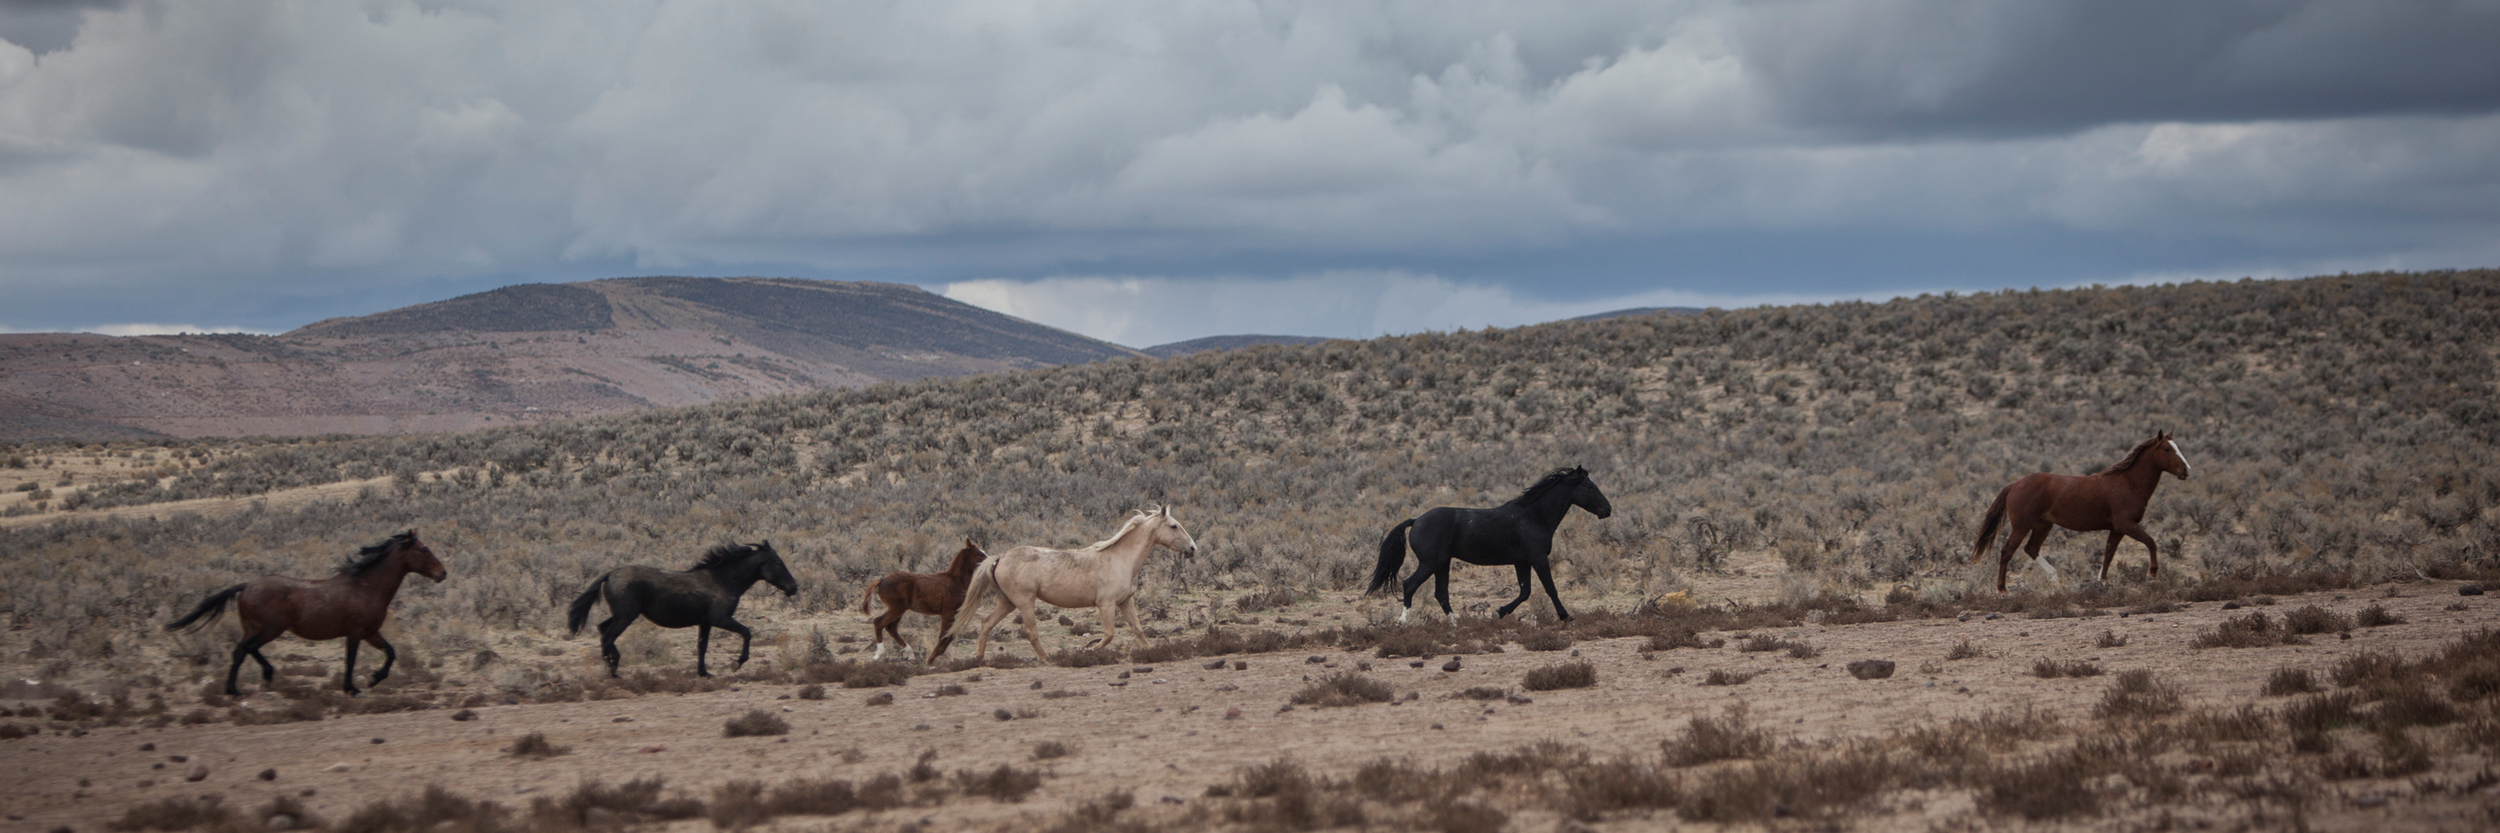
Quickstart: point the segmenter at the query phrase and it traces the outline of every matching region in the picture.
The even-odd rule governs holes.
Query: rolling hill
[[[944,298],[909,285],[788,279],[651,277],[515,286],[363,316],[322,321],[279,336],[217,335],[118,337],[78,334],[0,334],[0,439],[420,433],[469,429],[867,384],[1091,362],[1143,353]]]

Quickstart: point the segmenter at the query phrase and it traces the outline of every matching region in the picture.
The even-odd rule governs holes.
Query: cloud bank
[[[1555,8],[1489,3],[624,2],[591,6],[467,2],[179,3],[130,0],[0,5],[0,289],[14,298],[0,325],[24,330],[204,318],[270,330],[514,283],[646,274],[781,275],[916,282],[1016,313],[1116,340],[1266,330],[1344,334],[1477,325],[1502,310],[1571,310],[1644,298],[1835,298],[1934,288],[2064,284],[2159,273],[2280,274],[2338,264],[2423,268],[2500,262],[2500,7],[2489,3],[1790,2],[1588,3]],[[1194,324],[1150,323],[1054,295],[1144,304]]]

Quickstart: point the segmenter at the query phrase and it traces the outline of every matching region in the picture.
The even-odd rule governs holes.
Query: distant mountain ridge
[[[210,335],[115,337],[78,334],[0,334],[0,439],[146,435],[201,436],[412,433],[463,430],[660,406],[674,406],[896,380],[993,372],[1148,355],[1138,351],[966,304],[905,284],[766,278],[647,277],[560,284],[524,284],[361,316],[324,320],[278,336]]]
[[[1299,345],[1319,343],[1333,340],[1325,337],[1254,334],[1242,334],[1205,337],[1141,348],[1142,352],[1161,358],[1173,358],[1210,350],[1229,350],[1262,345]]]

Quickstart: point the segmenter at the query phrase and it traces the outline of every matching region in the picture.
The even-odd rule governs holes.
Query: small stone
[[[171,762],[178,763],[186,762],[189,760],[188,756],[182,755],[171,755],[167,757]]]
[[[1853,677],[1860,680],[1889,678],[1896,671],[1896,663],[1888,660],[1866,659],[1847,663],[1846,668]]]
[[[324,769],[325,772],[336,773],[350,771],[353,767],[349,764],[344,762],[341,762],[330,765]]]
[[[1241,718],[1242,714],[1241,710],[1237,707],[1229,707],[1224,715],[1224,719],[1229,720],[1237,720]]]
[[[1133,668],[1132,671],[1137,674],[1148,674],[1153,672],[1155,667],[1150,665],[1141,665]]]
[[[300,823],[294,816],[284,813],[277,813],[270,816],[265,823],[268,829],[275,831],[289,830],[294,828]]]
[[[1015,714],[1007,709],[1000,708],[993,711],[993,716],[996,720],[1004,722],[1015,719]]]
[[[375,745],[383,744],[386,742],[384,738],[380,737],[373,737],[370,742]]]
[[[1989,621],[1995,621],[2003,618],[2003,614],[1991,612],[1986,615],[1985,619]]]
[[[2467,584],[2459,586],[2458,591],[2459,595],[2464,596],[2477,596],[2485,594],[2485,588],[2478,584]]]
[[[1444,729],[1443,723],[1431,723],[1430,728],[1434,730],[1440,730]]]
[[[1306,664],[1320,664],[1326,662],[1325,657],[1318,655],[1313,655],[1306,658]]]
[[[277,771],[273,768],[266,768],[256,775],[258,779],[264,781],[274,781],[277,776]]]
[[[1409,668],[1422,668],[1426,664],[1426,660],[1414,660],[1409,663]]]
[[[1526,705],[1534,702],[1532,698],[1520,693],[1513,692],[1507,695],[1506,701],[1513,705]]]
[[[611,719],[611,723],[627,723],[634,722],[634,718],[630,716],[619,716]]]
[[[153,742],[141,744],[138,748],[138,751],[148,752],[155,751],[156,746]]]
[[[1205,664],[1201,667],[1206,670],[1221,670],[1227,665],[1227,661],[1222,659],[1216,659]]]
[[[1108,685],[1115,687],[1123,687],[1129,684],[1128,680],[1120,679],[1116,679],[1109,682]]]
[[[1248,664],[1246,660],[1236,660],[1233,664],[1234,670],[1239,671],[1245,670],[1248,668]]]
[[[2355,797],[2351,802],[2356,806],[2364,808],[2373,808],[2382,807],[2388,804],[2390,800],[2390,794],[2383,792],[2372,792]]]
[[[1461,670],[1462,665],[1459,659],[1454,657],[1440,667],[1443,672],[1456,672]]]
[[[452,720],[461,722],[472,721],[479,719],[477,713],[471,709],[464,708],[454,713],[450,716]]]
[[[2237,601],[2226,601],[2221,607],[2222,610],[2228,611],[2242,609],[2241,603]]]
[[[894,695],[890,692],[882,692],[866,699],[866,705],[873,706],[880,706],[891,705],[894,701]]]
[[[637,753],[646,754],[655,754],[667,751],[667,746],[660,744],[652,744],[640,748]]]
[[[1126,680],[1132,678],[1132,672],[1128,671],[1123,671],[1118,674],[1118,679]]]

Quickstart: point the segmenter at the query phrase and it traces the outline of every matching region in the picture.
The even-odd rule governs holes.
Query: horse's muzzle
[[[423,574],[437,583],[444,581],[447,577],[447,570],[443,569],[438,569],[432,572]]]

